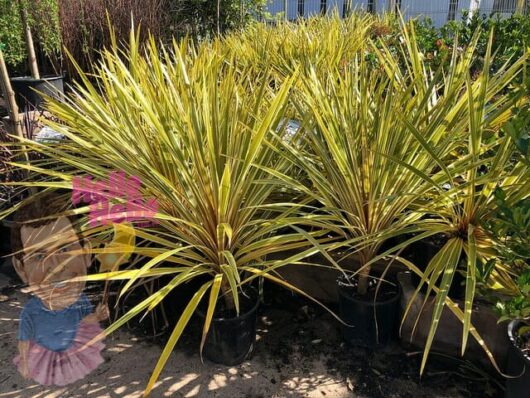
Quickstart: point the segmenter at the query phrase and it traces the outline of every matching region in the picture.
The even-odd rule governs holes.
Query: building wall
[[[448,19],[451,0],[401,0],[401,10],[405,18],[423,17],[427,17],[431,18],[435,26],[440,26],[446,23]],[[503,15],[510,15],[514,0],[458,0],[455,16],[455,20],[461,20],[463,11],[466,10],[488,15],[494,10],[495,3],[507,12]],[[321,0],[303,0],[303,17],[308,17],[314,15],[318,15],[321,11]],[[326,10],[329,13],[336,9],[341,16],[343,12],[344,2],[349,0],[326,0]],[[284,0],[269,0],[267,9],[273,16],[278,13],[284,12]],[[288,0],[288,19],[293,20],[299,17],[299,0]],[[376,12],[381,13],[388,11],[390,2],[389,0],[374,0],[375,4]],[[369,0],[351,0],[353,9],[367,10]]]

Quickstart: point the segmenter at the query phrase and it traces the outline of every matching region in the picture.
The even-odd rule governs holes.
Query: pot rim
[[[343,288],[339,283],[340,279],[345,277],[341,274],[336,281],[338,289],[339,295],[340,296],[352,301],[359,303],[375,306],[385,305],[398,301],[402,294],[402,289],[400,284],[398,281],[395,285],[397,286],[397,291],[392,297],[388,299],[383,301],[373,300],[365,300],[350,296],[346,294]]]
[[[55,80],[64,79],[66,75],[48,75],[46,76],[42,76],[38,79],[34,79],[33,77],[29,76],[22,76],[14,77],[10,78],[10,81],[31,82],[51,81]]]
[[[530,362],[530,355],[522,351],[521,347],[517,344],[516,337],[516,332],[521,324],[523,322],[519,319],[514,319],[508,324],[507,331],[509,339],[513,346],[514,346],[527,362]]]
[[[237,316],[233,317],[214,317],[213,316],[212,321],[222,322],[248,318],[250,315],[256,311],[260,301],[259,299],[259,295],[257,291],[254,287],[250,286],[245,287],[250,290],[256,294],[256,301],[254,305],[246,312]],[[205,318],[206,314],[205,313],[202,309],[198,308],[197,309],[197,313],[203,318]]]

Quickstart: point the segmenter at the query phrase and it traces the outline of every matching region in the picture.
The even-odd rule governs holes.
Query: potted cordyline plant
[[[492,235],[483,226],[491,221],[499,207],[494,193],[499,187],[505,192],[506,206],[512,206],[530,196],[530,171],[523,161],[513,158],[514,140],[506,133],[507,123],[519,106],[526,106],[528,98],[517,81],[523,77],[528,54],[505,65],[492,76],[490,70],[494,32],[491,32],[480,74],[473,81],[469,73],[480,31],[477,31],[458,63],[454,56],[441,88],[443,92],[434,109],[452,104],[442,115],[443,126],[435,126],[440,134],[445,133],[445,141],[429,142],[423,139],[422,130],[411,129],[411,132],[431,156],[435,169],[425,180],[441,188],[428,195],[429,205],[421,226],[422,234],[429,236],[442,233],[447,240],[430,260],[422,273],[418,273],[422,279],[407,307],[403,319],[407,317],[413,301],[424,285],[427,289],[424,304],[430,299],[431,293],[435,294],[432,318],[426,341],[421,367],[423,372],[444,307],[448,308],[463,324],[461,354],[465,354],[469,333],[473,336],[478,344],[483,348],[496,369],[500,370],[486,344],[479,334],[486,331],[479,331],[472,325],[473,305],[477,290],[477,280],[482,278],[490,260],[496,256]],[[511,276],[512,270],[506,264],[497,263],[489,270],[488,287],[514,293],[517,289]],[[448,294],[455,281],[454,276],[458,273],[463,275],[464,303],[458,304]],[[415,64],[420,58],[413,52],[408,57],[410,70],[417,70]],[[451,156],[444,156],[441,144],[452,147]],[[402,259],[402,262],[414,270],[414,265]],[[390,67],[396,67],[395,62],[389,57]],[[416,83],[421,87],[428,83]]]
[[[314,73],[303,85],[304,96],[298,103],[299,112],[305,115],[304,145],[285,145],[290,160],[305,170],[311,183],[309,187],[289,181],[322,205],[320,210],[333,217],[331,224],[342,226],[341,242],[329,244],[323,252],[333,264],[341,269],[346,267],[327,253],[347,249],[343,256],[355,254],[360,264],[353,275],[338,279],[343,320],[354,328],[345,328],[346,338],[351,342],[373,346],[391,337],[399,288],[385,277],[392,261],[404,264],[422,278],[415,295],[427,283],[426,300],[435,295],[433,316],[421,366],[423,371],[444,305],[463,322],[463,353],[469,332],[494,360],[470,320],[475,289],[476,261],[482,261],[493,253],[479,222],[490,214],[493,205],[490,184],[504,184],[510,192],[510,201],[527,194],[517,189],[528,173],[518,164],[511,168],[509,162],[510,141],[504,136],[490,136],[508,119],[511,106],[524,99],[517,89],[508,95],[504,89],[522,73],[525,57],[504,68],[494,77],[489,76],[490,50],[486,53],[483,73],[473,82],[468,73],[476,48],[478,34],[461,55],[454,49],[448,70],[428,71],[417,47],[413,26],[402,26],[403,45],[398,58],[384,43],[370,44],[370,51],[375,54],[379,69],[361,59],[353,59],[346,72],[322,77]],[[398,255],[399,251],[415,242],[439,234],[447,235],[448,240],[424,271]],[[446,294],[461,259],[466,259],[466,297],[464,311]],[[380,249],[386,240],[410,233],[415,235],[390,249]],[[505,268],[495,267],[495,282],[509,284],[510,279]],[[379,276],[371,275],[372,265],[387,258],[387,266]]]
[[[118,270],[89,276],[88,280],[121,280],[125,282],[118,293],[120,298],[145,280],[165,275],[170,277],[170,281],[107,327],[106,334],[111,333],[137,315],[153,310],[172,291],[193,280],[203,281],[178,319],[145,390],[148,395],[189,320],[196,311],[202,312],[204,326],[200,348],[214,361],[233,364],[246,358],[255,340],[257,292],[250,284],[260,276],[302,293],[273,274],[283,264],[296,262],[316,250],[307,243],[306,237],[296,231],[286,232],[286,227],[297,221],[295,205],[269,203],[270,195],[282,181],[267,170],[280,174],[289,171],[290,163],[278,156],[270,141],[280,139],[283,131],[280,121],[284,119],[293,77],[285,82],[277,93],[247,77],[245,71],[234,67],[234,60],[226,59],[217,45],[203,45],[195,49],[186,41],[170,49],[158,48],[153,39],[141,56],[137,37],[132,32],[129,47],[124,52],[115,48],[104,53],[101,64],[95,67],[95,84],[79,69],[82,82],[74,87],[74,95],[63,103],[51,99],[47,109],[61,122],[48,124],[69,139],[63,142],[44,146],[23,140],[22,144],[45,155],[45,160],[29,165],[33,178],[24,184],[50,189],[63,188],[71,190],[73,177],[89,175],[97,179],[108,178],[109,171],[120,170],[140,180],[142,197],[155,197],[158,202],[155,227],[137,227],[135,233],[138,243],[131,254],[148,258],[140,268]],[[305,247],[308,251],[284,260],[266,260],[270,253]],[[84,224],[85,234],[94,238],[108,232],[111,227],[106,225],[89,228]],[[86,216],[90,207],[84,206],[71,211]]]
[[[375,277],[371,273],[371,265],[385,239],[416,231],[415,225],[422,213],[405,211],[431,188],[420,177],[421,171],[428,173],[431,167],[430,159],[408,131],[407,124],[394,116],[408,107],[415,107],[419,115],[428,113],[428,104],[408,95],[406,86],[397,84],[381,70],[377,72],[364,60],[360,59],[344,67],[344,73],[337,71],[331,78],[313,73],[303,82],[301,100],[297,106],[304,119],[305,130],[299,139],[300,145],[286,144],[285,156],[307,173],[310,186],[289,181],[321,205],[318,212],[326,214],[328,227],[340,228],[339,242],[331,244],[322,253],[343,272],[338,282],[341,318],[349,325],[343,329],[346,340],[351,343],[372,347],[388,342],[394,333],[399,309],[400,286],[386,277],[386,270]],[[352,254],[356,256],[363,268],[353,277]],[[395,163],[395,159],[412,164],[417,172]],[[333,258],[327,253],[342,250],[342,259]]]

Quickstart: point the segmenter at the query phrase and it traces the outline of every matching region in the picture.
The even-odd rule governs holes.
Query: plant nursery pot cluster
[[[342,274],[337,281],[339,300],[340,317],[347,325],[342,326],[343,337],[348,344],[372,348],[384,346],[397,337],[397,326],[401,293],[401,287],[398,283],[382,282],[376,295],[377,279],[370,280],[367,294],[363,295],[357,293],[357,279],[347,279]]]
[[[514,320],[508,326],[508,335],[511,343],[508,355],[506,371],[508,375],[517,377],[508,378],[506,382],[505,398],[530,398],[530,332],[521,333],[521,328],[528,325],[522,321]]]
[[[227,309],[221,298],[218,302],[216,308],[205,343],[203,350],[203,356],[213,362],[231,366],[239,364],[251,356],[256,338],[257,311],[259,304],[259,297],[256,289],[252,287],[248,287],[243,294],[240,295],[240,314],[238,317],[234,310]],[[198,314],[203,323],[205,319],[206,308],[198,309]]]
[[[44,103],[44,95],[56,98],[60,98],[64,93],[64,76],[50,76],[48,77],[43,77],[39,79],[35,79],[31,77],[19,77],[11,78],[10,80],[13,90],[15,93],[15,100],[20,111],[29,110],[36,108],[41,110]]]

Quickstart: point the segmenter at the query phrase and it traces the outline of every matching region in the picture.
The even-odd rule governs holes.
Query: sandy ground
[[[157,386],[153,392],[152,397],[269,397],[346,397],[351,396],[347,386],[340,378],[329,375],[321,360],[311,363],[311,371],[303,374],[294,367],[279,370],[267,367],[265,359],[257,355],[252,360],[235,367],[220,366],[206,361],[202,364],[198,355],[190,355],[178,349],[169,360]],[[9,297],[9,301],[1,303],[0,318],[1,353],[0,358],[2,365],[0,373],[0,397],[18,398],[71,397],[90,397],[94,398],[115,397],[134,398],[140,396],[161,351],[161,347],[152,343],[146,342],[126,331],[118,332],[106,340],[105,362],[84,380],[73,384],[67,388],[47,388],[25,380],[19,375],[11,361],[16,354],[16,332],[18,324],[18,314],[27,297],[19,293],[15,293]]]
[[[226,367],[206,361],[202,365],[198,353],[198,342],[190,334],[184,337],[170,358],[151,397],[228,397],[232,398],[329,397],[333,398],[354,397],[496,397],[500,392],[483,380],[473,381],[461,377],[455,364],[446,365],[450,370],[434,370],[420,381],[417,372],[417,359],[409,355],[397,344],[382,352],[370,352],[345,347],[341,340],[338,326],[329,315],[311,307],[303,306],[298,311],[276,306],[263,307],[260,312],[256,349],[252,358],[238,366]],[[51,398],[86,397],[95,398],[118,397],[129,398],[140,397],[163,347],[163,341],[149,339],[132,330],[122,329],[106,339],[105,362],[85,379],[65,388],[41,386],[20,376],[11,361],[16,354],[16,336],[19,314],[28,297],[11,286],[15,281],[0,273],[0,398]]]

